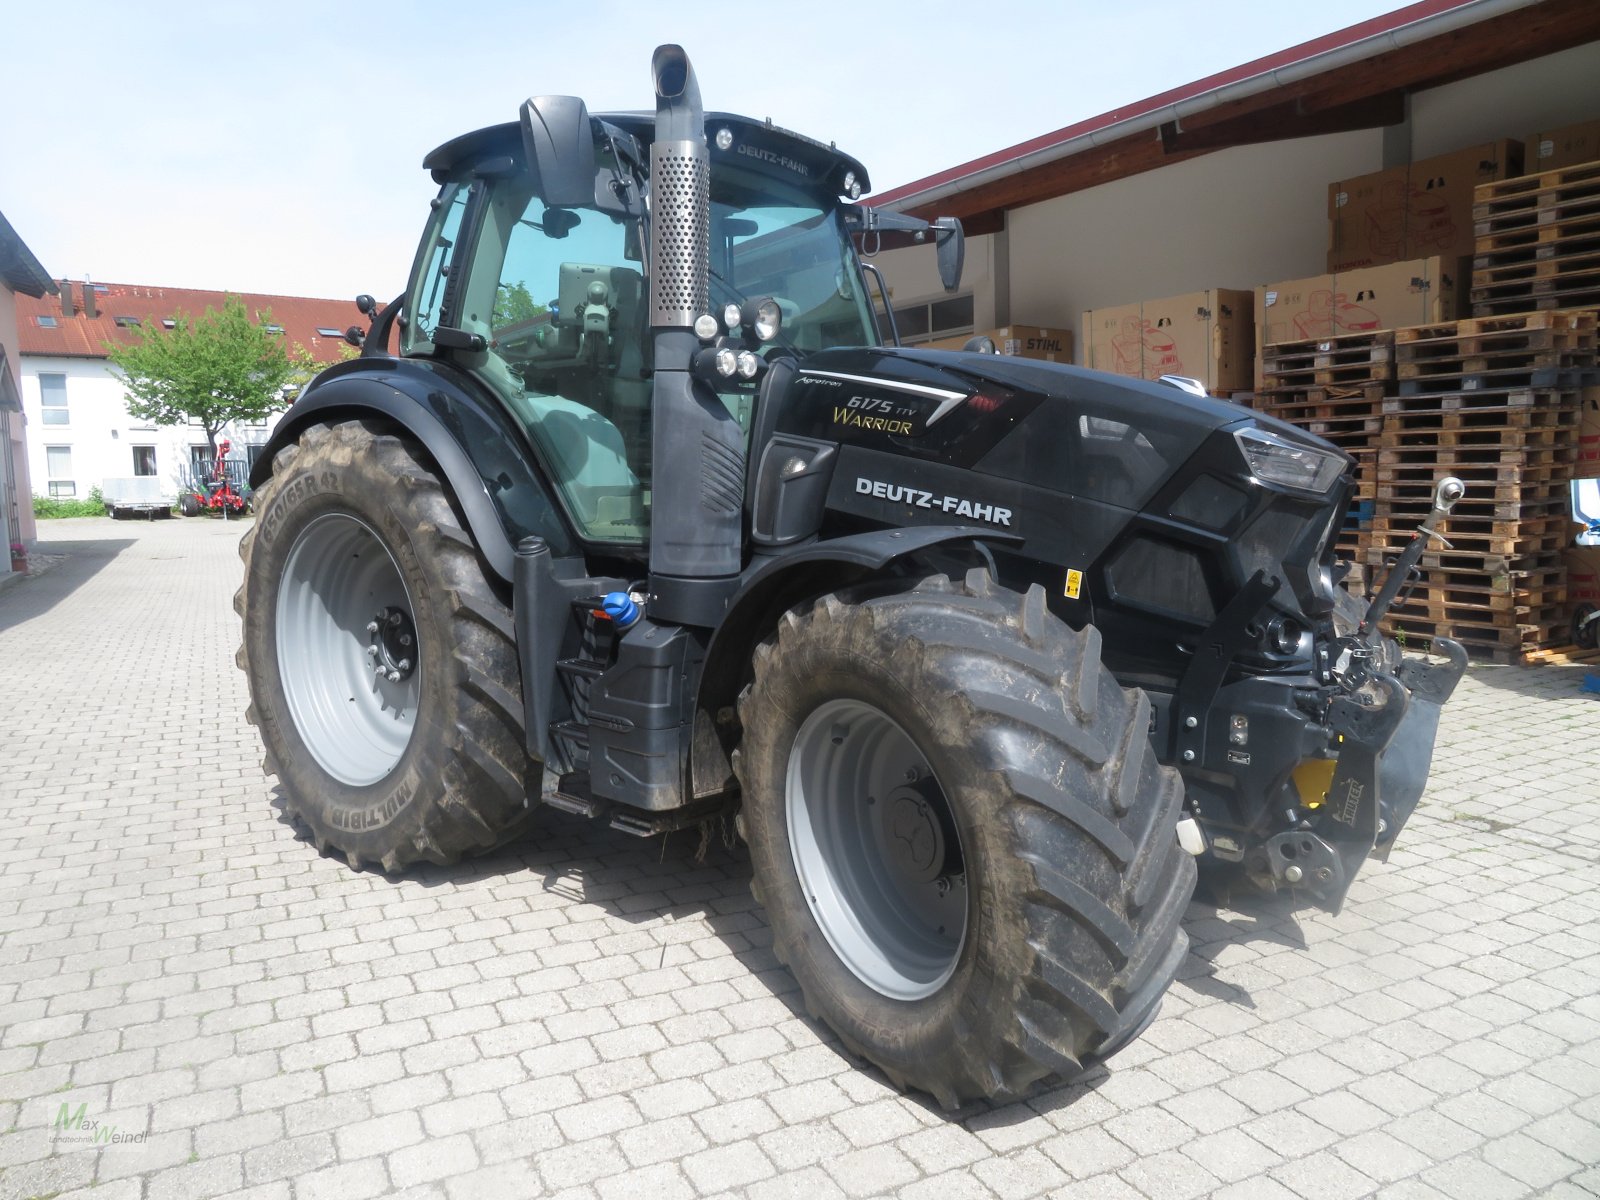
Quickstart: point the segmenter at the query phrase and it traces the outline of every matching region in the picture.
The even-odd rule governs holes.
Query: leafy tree
[[[509,285],[502,282],[498,286],[491,327],[498,330],[531,322],[549,311],[548,306],[535,302],[526,284],[521,282]]]
[[[174,315],[175,328],[166,330],[158,318],[146,317],[134,342],[105,344],[109,360],[124,372],[128,411],[136,418],[166,427],[194,420],[203,426],[214,459],[218,433],[231,421],[263,420],[284,406],[284,388],[294,388],[315,372],[316,364],[302,347],[287,348],[282,335],[269,332],[270,312],[262,311],[259,324],[251,319],[240,297],[229,295],[220,314],[209,307],[198,321],[183,313]]]

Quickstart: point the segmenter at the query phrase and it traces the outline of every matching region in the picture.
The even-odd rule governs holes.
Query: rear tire
[[[524,751],[519,674],[511,614],[486,581],[473,545],[441,482],[418,448],[373,423],[348,422],[310,428],[274,457],[272,478],[258,491],[260,515],[240,544],[246,577],[234,601],[245,631],[237,662],[248,676],[252,701],[246,718],[258,727],[267,751],[263,767],[282,782],[288,811],[306,825],[319,848],[341,850],[354,867],[376,862],[393,872],[421,859],[442,865],[507,842],[527,823],[529,797],[539,794],[540,767]],[[384,612],[401,612],[392,642],[368,628]],[[384,661],[408,672],[396,682],[373,669]]]
[[[835,595],[784,616],[776,635],[757,649],[753,681],[740,700],[744,739],[736,758],[758,899],[768,908],[777,956],[795,972],[811,1013],[833,1027],[849,1050],[880,1066],[896,1085],[929,1091],[948,1108],[978,1098],[1013,1100],[1047,1077],[1070,1077],[1131,1039],[1148,1023],[1188,946],[1180,922],[1194,887],[1195,863],[1175,842],[1182,792],[1177,772],[1157,764],[1147,736],[1151,709],[1143,692],[1125,690],[1100,666],[1098,631],[1075,632],[1048,614],[1040,587],[1023,596],[997,588],[982,570],[958,584],[940,576],[902,593]],[[885,862],[907,857],[888,840],[911,832],[940,855],[967,895],[961,935],[931,907],[918,928],[915,888],[895,888],[906,863],[872,871],[857,846],[880,844]],[[910,740],[936,782],[948,818],[890,829],[861,791],[882,789],[896,770],[912,778],[890,726]],[[908,859],[916,879],[928,879],[927,850]],[[815,737],[820,720],[842,759]],[[863,763],[854,789],[846,768]]]

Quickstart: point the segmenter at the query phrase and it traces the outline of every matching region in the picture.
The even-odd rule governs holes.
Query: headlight
[[[737,372],[742,379],[749,380],[755,378],[760,368],[761,360],[752,352],[745,350],[739,352],[737,356]]]
[[[734,351],[727,347],[721,347],[716,350],[714,360],[717,373],[725,377],[732,377],[737,369],[737,357]]]
[[[730,302],[725,306],[723,318],[725,328],[731,333],[741,326],[742,314],[741,306],[735,302]]]
[[[1293,442],[1260,428],[1247,428],[1236,431],[1235,439],[1254,477],[1260,481],[1319,495],[1325,494],[1346,468],[1341,457]]]
[[[734,140],[732,131],[727,127],[723,127],[718,129],[715,135],[715,144],[719,150],[726,151],[730,149]]]
[[[861,193],[860,183],[855,176],[853,171],[847,171],[842,180],[842,187],[845,194],[852,200],[858,199]]]
[[[696,337],[703,341],[710,341],[716,338],[720,331],[715,318],[710,314],[701,314],[696,320],[693,327]]]
[[[781,326],[781,310],[775,300],[768,298],[760,301],[756,307],[753,329],[760,341],[769,341],[776,337]]]

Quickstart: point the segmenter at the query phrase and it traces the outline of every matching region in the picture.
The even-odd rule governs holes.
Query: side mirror
[[[377,302],[371,294],[362,294],[357,296],[355,302],[358,309],[363,315],[371,319],[377,308]]]
[[[546,96],[529,98],[520,108],[520,127],[524,153],[537,178],[539,195],[548,208],[588,207],[595,204],[596,161],[590,120],[584,101],[578,97]]]
[[[941,217],[931,223],[935,236],[938,269],[942,285],[947,292],[953,292],[959,287],[964,267],[964,233],[960,220],[953,217]]]
[[[962,347],[962,351],[989,354],[998,354],[996,343],[986,335],[976,335],[965,342]]]

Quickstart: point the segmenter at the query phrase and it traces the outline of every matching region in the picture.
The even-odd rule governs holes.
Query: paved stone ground
[[[0,1197],[360,1197],[677,1196],[1123,1197],[1488,1198],[1600,1193],[1600,709],[1573,669],[1474,668],[1448,710],[1431,791],[1390,864],[1368,866],[1338,920],[1260,901],[1190,912],[1194,951],[1158,1022],[1107,1070],[1019,1105],[946,1116],[850,1061],[803,1015],[748,893],[746,859],[717,845],[699,865],[690,838],[645,844],[551,813],[529,842],[464,866],[394,882],[321,857],[280,817],[243,712],[245,684],[233,665],[237,524],[180,520],[152,525],[79,520],[45,527],[68,562],[0,597]],[[53,1127],[62,1106],[141,1141],[84,1146]]]

